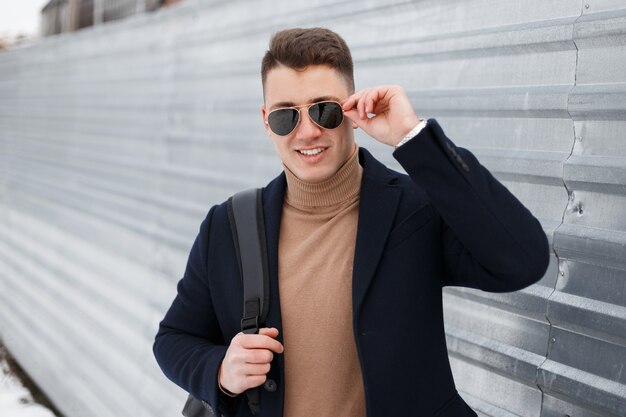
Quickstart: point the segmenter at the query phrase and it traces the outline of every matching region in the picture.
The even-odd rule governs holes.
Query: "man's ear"
[[[263,123],[263,125],[269,137],[270,132],[269,125],[267,122],[267,110],[265,106],[265,104],[264,103],[261,107],[261,112]]]

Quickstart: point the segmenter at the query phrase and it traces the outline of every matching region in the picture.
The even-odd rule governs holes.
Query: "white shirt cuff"
[[[408,142],[411,139],[419,134],[424,127],[426,127],[427,122],[425,118],[416,126],[399,142],[395,145],[395,148],[397,148]]]

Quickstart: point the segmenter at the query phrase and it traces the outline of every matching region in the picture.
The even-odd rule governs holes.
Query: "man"
[[[338,35],[325,29],[289,29],[275,34],[261,66],[265,101],[261,109],[265,129],[283,163],[284,172],[266,186],[263,193],[271,288],[267,327],[255,335],[240,333],[242,289],[225,203],[212,208],[201,226],[176,297],[161,324],[153,350],[165,374],[181,387],[210,404],[219,415],[251,416],[244,391],[260,386],[260,416],[405,416],[476,416],[455,391],[446,349],[442,307],[442,286],[457,285],[497,292],[514,291],[540,280],[548,265],[548,241],[538,221],[467,151],[452,144],[435,120],[422,121],[416,115],[404,91],[399,86],[381,86],[354,92],[352,60],[348,47]],[[388,145],[409,176],[389,170],[355,142],[353,129],[358,127],[377,140]]]

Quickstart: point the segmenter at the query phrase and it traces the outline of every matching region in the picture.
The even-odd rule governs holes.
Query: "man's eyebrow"
[[[292,107],[296,105],[292,102],[280,102],[273,104],[270,108],[270,110],[277,109],[277,108]]]
[[[305,104],[310,104],[325,101],[331,101],[342,102],[339,98],[334,96],[326,95],[327,96],[322,96],[314,98],[310,100]],[[270,110],[287,107],[293,107],[298,105],[292,102],[284,101],[285,102],[280,102],[273,104],[270,108]]]
[[[313,103],[325,101],[333,101],[340,102],[340,100],[338,97],[327,95],[328,96],[323,96],[315,98],[308,103]]]

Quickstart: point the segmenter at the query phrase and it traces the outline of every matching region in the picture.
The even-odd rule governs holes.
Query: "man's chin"
[[[323,182],[332,177],[332,173],[327,170],[320,167],[316,167],[314,168],[303,169],[295,170],[291,170],[294,175],[300,180],[307,183],[319,183]]]

